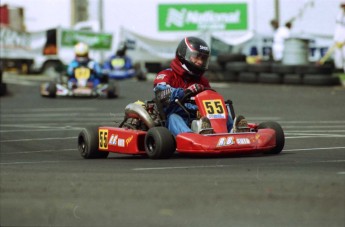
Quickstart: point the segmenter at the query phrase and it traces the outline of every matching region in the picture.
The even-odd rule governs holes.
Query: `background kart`
[[[235,115],[231,100],[224,101],[223,97],[218,93],[212,90],[207,90],[198,94],[191,99],[188,99],[189,93],[181,100],[176,100],[176,103],[182,107],[186,101],[197,104],[199,111],[199,117],[205,116],[210,119],[214,132],[213,134],[199,134],[200,128],[191,127],[195,133],[181,133],[174,138],[170,132],[165,126],[165,116],[162,108],[162,104],[156,98],[150,101],[132,103],[126,106],[124,120],[120,123],[118,127],[112,126],[94,126],[83,129],[79,134],[78,139],[78,149],[82,157],[87,159],[92,158],[106,158],[110,152],[116,153],[136,155],[147,155],[153,159],[170,158],[175,152],[183,154],[217,155],[224,154],[232,154],[241,153],[245,154],[252,153],[277,154],[281,152],[285,143],[284,133],[281,127],[277,122],[269,121],[258,124],[254,123],[249,123],[249,131],[241,133],[228,133],[226,123],[229,117],[234,118]],[[198,118],[190,120],[197,122]]]
[[[65,77],[61,75],[57,82],[53,81],[41,84],[40,90],[41,96],[54,98],[57,96],[65,96],[94,97],[99,96],[111,98],[115,98],[118,97],[118,89],[117,84],[115,80],[106,80],[106,83],[98,82],[100,81],[93,76],[92,70],[86,67],[80,67],[75,69],[75,78],[70,78],[66,81]]]

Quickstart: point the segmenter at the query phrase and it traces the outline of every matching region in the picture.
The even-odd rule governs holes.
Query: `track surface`
[[[122,119],[124,107],[132,101],[152,99],[152,85],[150,81],[142,82],[131,80],[121,82],[120,98],[116,99],[77,99],[65,98],[49,99],[40,97],[37,79],[7,77],[9,95],[1,97],[0,162],[0,226],[179,226],[329,226],[344,227],[345,220],[345,89],[341,87],[321,87],[245,84],[216,84],[216,89],[226,97],[233,99],[236,113],[245,115],[250,122],[273,120],[281,123],[286,135],[286,144],[282,154],[274,156],[261,155],[214,158],[181,157],[177,155],[168,160],[152,160],[145,158],[112,154],[106,160],[83,160],[78,153],[76,139],[81,128],[94,123],[109,124]]]

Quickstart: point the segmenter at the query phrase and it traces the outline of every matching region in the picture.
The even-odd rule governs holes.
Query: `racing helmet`
[[[76,44],[74,48],[75,53],[76,57],[88,57],[89,48],[87,44],[80,42]]]
[[[206,42],[199,38],[195,37],[185,37],[179,44],[176,51],[176,56],[182,64],[182,66],[191,76],[196,77],[200,77],[208,68],[210,56],[210,49],[206,43]]]

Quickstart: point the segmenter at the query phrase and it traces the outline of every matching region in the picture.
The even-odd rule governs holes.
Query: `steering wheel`
[[[193,93],[192,91],[188,90],[186,90],[184,96],[178,101],[182,104],[184,104],[187,100],[193,96],[194,96],[204,91],[208,90],[215,91],[214,89],[210,88],[205,88],[205,89],[197,93]]]

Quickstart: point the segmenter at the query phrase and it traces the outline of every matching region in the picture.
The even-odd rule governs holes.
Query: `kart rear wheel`
[[[57,89],[56,87],[56,83],[54,82],[49,82],[47,89],[48,93],[48,97],[53,98],[57,97],[56,96]]]
[[[117,98],[118,96],[118,87],[116,81],[110,80],[108,84],[107,93],[107,97],[110,98]]]
[[[167,128],[163,127],[154,127],[150,129],[149,129],[145,137],[145,150],[148,156],[152,159],[167,159],[171,157],[175,151],[176,149],[176,145],[175,140],[173,136]]]
[[[272,149],[263,153],[267,154],[278,154],[283,150],[285,142],[285,139],[284,132],[281,126],[276,122],[272,121],[268,121],[266,122],[261,123],[258,125],[258,129],[263,129],[268,128],[273,129],[276,133],[276,146]]]
[[[81,131],[79,134],[78,139],[78,149],[82,157],[86,159],[88,159],[107,158],[109,152],[99,151],[98,148],[99,137],[98,134],[98,126],[89,126]]]

